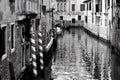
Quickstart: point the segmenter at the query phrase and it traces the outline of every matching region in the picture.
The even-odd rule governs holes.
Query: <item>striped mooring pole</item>
[[[36,44],[35,39],[35,35],[36,34],[32,33],[31,38],[31,46],[32,58],[33,71],[34,76],[37,77],[37,67],[36,58],[37,60],[36,53],[36,45],[35,47]]]
[[[42,36],[43,38],[41,30],[39,33],[38,31],[38,41],[39,49],[38,47],[39,51],[40,61],[40,68],[42,71],[44,67],[43,54],[43,41]]]

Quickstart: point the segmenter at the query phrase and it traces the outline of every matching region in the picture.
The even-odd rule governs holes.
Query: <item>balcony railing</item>
[[[30,12],[35,13],[39,13],[40,7],[40,1],[38,0],[16,0],[16,9],[17,13],[21,14],[22,13],[32,13]]]

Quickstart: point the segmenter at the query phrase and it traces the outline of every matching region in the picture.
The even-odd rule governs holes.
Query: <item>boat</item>
[[[56,31],[58,35],[62,34],[62,29],[60,27],[56,27]]]

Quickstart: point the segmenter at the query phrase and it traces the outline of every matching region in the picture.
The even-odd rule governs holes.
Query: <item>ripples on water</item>
[[[111,75],[111,51],[107,45],[90,36],[83,31],[84,30],[78,29],[71,29],[70,32],[64,31],[64,35],[60,37],[59,36],[58,42],[58,46],[56,51],[56,55],[55,55],[52,67],[52,76],[54,79],[55,80],[112,80]]]

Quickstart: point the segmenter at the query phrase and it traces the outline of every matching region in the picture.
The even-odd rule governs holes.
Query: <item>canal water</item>
[[[113,52],[111,54],[111,50],[109,46],[110,45],[108,45],[93,37],[84,31],[84,30],[76,28],[77,29],[73,29],[73,28],[68,31],[64,31],[63,34],[64,35],[59,36],[58,40],[57,41],[57,49],[54,57],[52,61],[52,76],[53,80],[120,80],[120,57]]]

